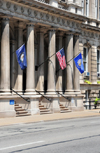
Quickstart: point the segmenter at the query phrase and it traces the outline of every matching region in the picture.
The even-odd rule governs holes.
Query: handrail
[[[23,99],[28,102],[30,102],[30,99],[28,99],[30,98],[26,99],[23,97],[17,92],[11,88],[11,90],[21,97]]]
[[[51,100],[50,99],[46,97],[38,91],[36,89],[35,91],[41,95],[46,99],[51,102]]]
[[[63,97],[69,101],[70,101],[70,99],[64,96],[60,93],[58,92],[60,91],[57,91],[58,93],[59,94]]]

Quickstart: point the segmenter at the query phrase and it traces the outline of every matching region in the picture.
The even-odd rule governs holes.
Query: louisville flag
[[[27,63],[26,56],[25,44],[23,44],[17,51],[16,49],[17,60],[22,70],[23,70],[27,67]]]
[[[64,48],[63,48],[57,52],[56,55],[58,59],[60,66],[62,70],[66,68],[66,63],[64,51]]]
[[[75,56],[74,61],[77,68],[80,72],[82,74],[84,71],[83,61],[81,53],[76,57]]]

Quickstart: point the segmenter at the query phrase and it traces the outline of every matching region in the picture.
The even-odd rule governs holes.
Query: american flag
[[[58,59],[60,66],[62,70],[66,68],[66,62],[65,58],[64,49],[63,48],[57,52],[56,55]]]

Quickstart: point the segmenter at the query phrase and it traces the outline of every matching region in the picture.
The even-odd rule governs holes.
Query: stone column
[[[49,46],[48,57],[52,57],[49,59],[52,61],[48,61],[48,80],[46,81],[48,81],[47,85],[48,83],[47,90],[50,94],[53,94],[55,91],[55,55],[56,57],[55,52],[55,48],[56,50],[55,44],[56,44],[55,40],[56,34],[55,35],[55,30],[53,29],[54,30],[50,30],[49,33]]]
[[[84,9],[83,7],[84,11],[84,16],[86,16],[86,0],[84,0]]]
[[[21,93],[22,93],[23,77],[23,72],[20,67],[18,63],[18,70],[17,83],[17,91]],[[18,48],[17,49],[21,47],[23,44],[23,22],[20,22],[19,20],[18,29]]]
[[[66,90],[69,92],[73,90],[73,34],[69,33],[71,34],[67,34],[66,37],[66,56],[67,62],[66,60],[67,64],[66,71],[67,77],[66,84],[67,82]]]
[[[26,81],[26,93],[28,94],[32,94],[36,92],[34,92],[35,90],[35,63],[34,59],[35,61],[34,52],[34,25],[31,23],[30,22],[27,26],[27,66]]]
[[[80,91],[80,82],[79,71],[76,67],[74,62],[74,90],[76,91]],[[74,56],[75,58],[77,54],[78,56],[79,50],[79,35],[77,34],[75,35],[74,36]]]
[[[95,9],[95,0],[90,0],[89,5],[89,17],[94,18],[95,18],[95,12],[96,14]]]
[[[5,93],[9,93],[10,91],[10,42],[9,37],[10,39],[9,28],[9,18],[6,18],[6,17],[2,19],[2,26],[1,41],[1,92]]]
[[[39,65],[44,62],[44,36],[43,29],[39,29],[41,30],[38,32],[38,63]],[[39,67],[38,68],[38,80],[37,89],[42,92],[44,91],[44,64],[43,64]]]
[[[15,84],[16,74],[16,70],[15,68],[16,64],[15,66],[16,62],[15,64],[16,58],[15,45],[15,40],[11,40],[11,80],[10,81],[12,90],[13,89],[15,89]]]
[[[60,92],[61,91],[62,93],[62,69],[61,71],[60,66],[58,60],[57,58],[57,67],[56,65],[57,68],[55,69],[60,71],[57,71],[57,76],[56,74],[57,79],[56,86],[56,90]],[[62,37],[63,33],[62,32],[58,32],[57,37],[57,44],[56,42],[57,46],[57,52],[63,47],[62,44]]]
[[[0,60],[1,58],[1,20],[0,22]],[[0,90],[1,88],[1,61],[0,63]]]

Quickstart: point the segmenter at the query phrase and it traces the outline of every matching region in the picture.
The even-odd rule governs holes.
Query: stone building
[[[83,100],[91,98],[99,97],[99,86],[98,81],[100,78],[100,35],[99,31],[100,23],[100,0],[32,0],[0,0],[0,68],[0,117],[15,116],[19,114],[24,115],[25,111],[32,115],[41,113],[44,105],[45,111],[42,112],[48,112],[47,109],[49,109],[51,113],[54,113],[66,110],[66,106],[70,110],[84,110]],[[22,71],[19,66],[17,61],[16,54],[16,50],[24,43],[26,47],[27,61],[27,68]],[[62,71],[59,66],[55,53],[62,48],[64,47],[67,65],[66,69]],[[80,52],[82,53],[85,72],[81,75],[75,66],[73,58]],[[84,80],[89,80],[92,84],[87,84]],[[16,105],[10,104],[13,99]],[[88,107],[88,102],[86,103]]]

